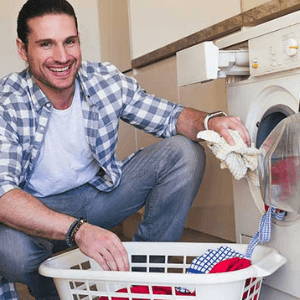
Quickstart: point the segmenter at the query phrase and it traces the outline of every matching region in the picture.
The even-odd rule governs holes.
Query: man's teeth
[[[58,72],[63,72],[68,70],[69,68],[69,66],[62,68],[50,68],[51,71]]]

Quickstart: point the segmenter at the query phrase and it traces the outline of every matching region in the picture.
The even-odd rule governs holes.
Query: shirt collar
[[[50,104],[51,106],[51,103],[40,88],[39,87],[34,81],[33,77],[29,69],[28,70],[27,68],[25,77],[26,79],[27,85],[31,98],[34,108],[35,106],[36,111],[38,111],[47,104],[48,105]]]

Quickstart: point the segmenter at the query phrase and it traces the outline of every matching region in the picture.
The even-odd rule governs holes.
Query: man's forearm
[[[204,129],[203,123],[204,119],[207,114],[208,113],[200,111],[190,108],[184,108],[184,109],[179,116],[179,117],[176,124],[177,133],[185,136],[193,140],[196,140],[197,133],[202,130]]]
[[[0,199],[0,222],[6,224],[6,225],[31,235],[52,239],[62,240],[65,239],[65,235],[70,225],[75,220],[76,219],[70,216],[55,212],[44,205],[41,201],[29,194],[19,189],[14,189],[3,195]]]
[[[209,119],[208,122],[208,129],[213,130],[220,134],[230,145],[234,145],[234,141],[230,133],[229,134],[229,129],[238,131],[244,141],[248,146],[251,143],[249,134],[247,130],[238,117],[228,116],[216,116]],[[204,120],[207,115],[207,112],[200,111],[190,108],[184,108],[179,117],[176,124],[177,133],[185,136],[195,141],[197,140],[196,136],[199,131],[204,130]]]

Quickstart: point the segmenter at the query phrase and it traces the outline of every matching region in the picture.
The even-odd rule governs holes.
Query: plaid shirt
[[[89,182],[101,191],[110,191],[118,186],[122,173],[122,167],[132,156],[123,161],[117,161],[115,153],[118,136],[118,128],[120,119],[159,137],[169,137],[176,134],[176,121],[183,108],[181,106],[148,94],[140,88],[135,79],[126,76],[117,70],[113,65],[106,63],[98,63],[83,62],[77,76],[81,89],[82,111],[87,139],[94,157],[98,161],[101,171]],[[14,73],[0,80],[0,196],[12,189],[19,187],[24,188],[32,173],[43,142],[52,108],[52,104],[34,82],[31,74],[27,69],[20,73]]]

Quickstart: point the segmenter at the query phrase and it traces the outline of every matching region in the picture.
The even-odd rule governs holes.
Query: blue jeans
[[[129,216],[137,212],[140,208],[145,207],[144,217],[134,237],[135,241],[175,241],[180,239],[184,226],[185,220],[194,198],[199,188],[205,165],[205,156],[202,147],[182,136],[175,136],[145,148],[123,167],[123,175],[120,185],[114,190],[108,193],[99,191],[89,183],[61,194],[40,198],[43,203],[54,210],[77,217],[84,217],[91,223],[109,229],[120,223]],[[29,287],[32,294],[37,299],[59,299],[51,279],[39,275],[37,271],[39,264],[56,252],[67,248],[65,241],[55,241],[31,236],[0,224],[0,274],[10,281],[25,283]]]

